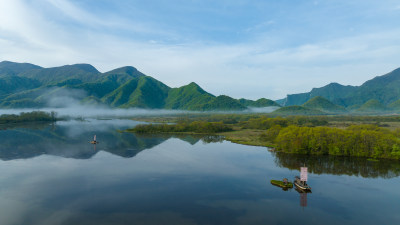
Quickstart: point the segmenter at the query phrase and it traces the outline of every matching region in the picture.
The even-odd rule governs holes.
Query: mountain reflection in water
[[[78,159],[88,159],[92,157],[99,151],[105,151],[125,158],[129,158],[133,157],[141,151],[152,148],[162,143],[170,138],[178,138],[193,145],[200,141],[208,143],[222,141],[222,137],[217,136],[176,135],[136,135],[132,133],[122,132],[120,130],[132,127],[139,123],[131,120],[121,120],[120,124],[117,120],[89,120],[85,122],[75,121],[61,121],[54,124],[44,123],[18,124],[10,127],[3,127],[0,131],[0,159],[4,160],[23,159],[30,158],[45,154]],[[99,143],[94,147],[88,143],[96,133]]]
[[[200,141],[205,143],[222,142],[223,137],[216,135],[179,135],[175,134],[139,135],[120,131],[138,125],[140,122],[129,120],[98,120],[92,119],[85,122],[77,121],[61,121],[54,124],[44,123],[22,124],[18,124],[11,127],[3,127],[0,131],[0,159],[4,160],[23,159],[30,158],[45,154],[69,158],[84,159],[88,159],[92,157],[99,151],[105,151],[126,158],[131,158],[143,150],[150,149],[158,145],[171,138],[177,138],[193,145]],[[315,156],[291,154],[274,152],[275,162],[277,166],[297,170],[304,164],[309,168],[309,172],[316,174],[326,174],[359,176],[367,178],[391,178],[400,176],[400,164],[392,160],[388,160],[370,161],[365,158],[349,157],[323,156]],[[92,139],[95,133],[100,143],[96,145],[97,151],[87,142]]]

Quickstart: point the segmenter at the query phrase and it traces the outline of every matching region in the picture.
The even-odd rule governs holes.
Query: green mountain
[[[243,105],[247,107],[266,107],[273,106],[280,107],[280,105],[276,102],[268,99],[262,98],[259,99],[255,101],[242,98],[238,101]]]
[[[366,82],[360,86],[346,86],[335,83],[332,83],[320,88],[315,88],[306,93],[288,95],[285,99],[279,100],[284,106],[295,105],[301,105],[303,104],[312,98],[318,96],[324,97],[333,103],[339,105],[346,107],[350,107],[356,105],[362,105],[371,99],[375,99],[381,102],[382,104],[387,105],[399,99],[400,95],[400,68],[399,68],[389,73],[381,76],[378,76]]]
[[[112,70],[103,74],[107,77],[108,77],[116,79],[119,83],[123,83],[130,79],[131,78],[137,78],[141,77],[146,76],[146,75],[142,73],[135,68],[131,66],[125,66],[127,67],[123,67]]]
[[[269,99],[260,99],[256,101],[246,100],[244,105],[238,100],[222,95],[217,97],[205,91],[198,85],[193,83],[177,88],[171,88],[159,81],[142,73],[135,68],[130,66],[118,68],[102,74],[90,64],[78,64],[49,68],[45,68],[27,63],[18,63],[3,61],[0,65],[0,107],[5,108],[41,107],[52,106],[60,107],[72,99],[82,104],[99,105],[107,105],[112,107],[129,108],[168,109],[195,110],[245,110],[247,106],[256,107],[262,107],[277,104]]]
[[[210,102],[210,101],[216,97],[210,94],[205,91],[199,86],[193,82],[187,85],[177,88],[173,88],[169,90],[166,100],[165,104],[165,108],[170,109],[178,109],[193,110],[201,106]]]
[[[271,115],[282,116],[301,115],[325,115],[326,113],[316,109],[312,109],[301,106],[287,106],[278,109],[271,113],[270,113]]]
[[[168,95],[169,87],[153,78],[148,76],[143,76],[145,77],[136,78],[127,82],[129,83],[137,79],[136,86],[132,91],[127,102],[119,106],[125,108],[135,107],[142,108],[163,108],[165,103],[165,99]]]
[[[0,76],[0,96],[1,96],[13,93],[27,90],[39,87],[42,84],[38,81],[27,78],[10,75],[2,75],[4,76]]]
[[[329,112],[334,113],[342,113],[346,111],[346,110],[344,107],[336,105],[331,102],[325,98],[324,98],[320,96],[317,96],[313,98],[304,103],[303,106],[310,109],[314,109],[329,113]]]
[[[27,70],[18,74],[18,76],[33,79],[39,81],[43,85],[56,85],[60,83],[71,81],[74,83],[80,83],[94,81],[100,78],[102,75],[98,70],[91,65],[87,64],[75,64],[73,65],[67,65],[59,67],[47,68],[43,68],[37,69]]]
[[[42,69],[42,67],[28,63],[16,63],[8,61],[3,61],[1,62],[0,63],[0,74],[3,75],[16,75],[23,72],[32,70],[37,69]]]
[[[195,105],[190,108],[194,110],[204,111],[223,110],[223,111],[236,110],[243,110],[247,108],[243,105],[237,100],[225,95],[221,95],[217,97],[212,99],[208,102],[204,104]]]
[[[379,101],[375,99],[371,99],[359,107],[356,111],[361,112],[378,112],[387,110],[387,108]]]

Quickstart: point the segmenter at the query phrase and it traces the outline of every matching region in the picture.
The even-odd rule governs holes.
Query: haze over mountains
[[[225,95],[215,96],[207,92],[194,82],[178,88],[172,88],[157,80],[140,72],[135,68],[130,66],[118,68],[102,74],[90,64],[78,64],[49,68],[45,68],[28,63],[19,63],[4,61],[0,63],[0,108],[38,108],[47,106],[60,107],[73,100],[78,101],[82,104],[95,105],[105,105],[116,108],[172,109],[205,111],[212,110],[243,110],[249,107],[258,107],[279,106],[276,102],[263,98],[256,101],[244,99],[237,100]]]

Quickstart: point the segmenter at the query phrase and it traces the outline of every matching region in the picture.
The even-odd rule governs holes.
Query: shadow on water
[[[328,156],[319,156],[290,154],[278,152],[274,152],[273,154],[276,165],[280,167],[284,167],[293,170],[299,170],[302,165],[307,165],[309,172],[316,174],[328,174],[339,175],[360,176],[366,178],[391,178],[400,176],[400,164],[398,161],[390,160],[371,161],[366,158],[350,157]]]

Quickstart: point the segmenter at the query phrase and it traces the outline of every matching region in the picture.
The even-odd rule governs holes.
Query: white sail
[[[94,141],[96,141],[96,135],[94,135]]]
[[[301,171],[300,176],[300,180],[303,181],[307,181],[308,175],[307,167],[300,167]]]

